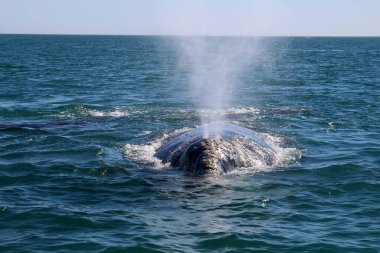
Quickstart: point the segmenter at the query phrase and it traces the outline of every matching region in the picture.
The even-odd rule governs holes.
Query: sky
[[[0,0],[0,33],[53,34],[96,34],[145,35],[214,35],[237,36],[380,36],[380,0]]]

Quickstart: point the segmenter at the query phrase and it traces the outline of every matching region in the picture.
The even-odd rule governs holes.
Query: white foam
[[[128,144],[125,145],[123,149],[124,151],[125,156],[132,161],[143,164],[147,166],[150,166],[156,169],[162,169],[169,166],[170,165],[163,164],[160,159],[159,159],[155,157],[154,156],[156,150],[160,145],[159,141],[154,141],[149,143],[140,145]]]
[[[228,108],[226,111],[227,114],[259,114],[260,112],[260,110],[256,108],[250,107],[246,107],[248,108]]]
[[[132,161],[146,166],[150,166],[156,169],[166,169],[170,168],[170,164],[163,164],[160,159],[159,159],[154,156],[156,151],[165,141],[165,140],[169,138],[190,130],[190,128],[183,128],[181,129],[176,129],[173,133],[169,134],[164,134],[159,138],[144,144],[126,144],[123,149],[125,156]],[[143,131],[147,132],[151,133],[151,131]]]
[[[71,108],[61,112],[57,115],[53,115],[55,116],[62,117],[74,117],[83,116],[104,117],[126,117],[132,115],[130,114],[135,114],[142,113],[139,111],[133,111],[116,107],[108,110],[92,109],[87,108],[83,105],[79,105],[74,108]]]
[[[139,134],[136,135],[139,136],[144,136],[148,135],[152,133],[152,131],[143,131]]]
[[[91,116],[98,117],[125,117],[130,115],[129,111],[116,109],[112,111],[105,111],[93,110],[89,110],[88,112]]]
[[[201,115],[205,116],[208,115],[221,115],[225,116],[228,115],[247,114],[259,114],[261,111],[259,109],[252,107],[248,107],[244,108],[228,108],[223,110],[219,110],[201,109],[196,111]]]
[[[279,166],[285,166],[289,164],[293,163],[300,159],[302,155],[302,151],[299,149],[292,147],[282,147],[283,141],[284,139],[278,136],[271,135],[269,134],[265,134],[266,138],[270,139],[273,144],[272,144],[276,154],[275,159],[274,166],[278,167]]]

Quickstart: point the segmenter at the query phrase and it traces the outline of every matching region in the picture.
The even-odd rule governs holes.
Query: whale
[[[65,127],[66,126],[86,125],[105,122],[113,120],[112,117],[93,117],[87,116],[89,117],[67,118],[68,119],[54,120],[43,121],[37,120],[36,122],[32,122],[34,121],[11,124],[6,124],[0,123],[0,131],[11,131],[34,130],[43,130],[53,128]]]
[[[275,140],[269,135],[257,132],[253,130],[237,124],[221,122],[218,122],[195,128],[173,136],[164,141],[162,145],[157,149],[154,155],[156,158],[160,159],[163,164],[168,164],[172,167],[182,170],[187,174],[191,175],[224,174],[242,168],[255,168],[275,165],[278,161],[279,147]]]

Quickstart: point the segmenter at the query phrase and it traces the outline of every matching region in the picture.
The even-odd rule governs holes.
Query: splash
[[[230,108],[239,93],[239,85],[243,75],[255,61],[256,56],[261,52],[261,44],[259,38],[223,37],[182,37],[179,42],[179,62],[180,70],[184,71],[188,76],[189,88],[189,93],[196,108],[203,112],[207,112],[199,115],[202,125],[206,125],[211,123],[225,121],[226,109]],[[208,137],[207,127],[205,127],[204,137]]]
[[[164,170],[170,168],[170,164],[163,164],[160,159],[155,157],[156,150],[168,139],[172,137],[180,134],[190,130],[189,128],[184,128],[173,131],[171,134],[165,134],[159,138],[144,144],[139,145],[137,144],[127,144],[123,147],[123,151],[126,157],[131,161],[158,169],[162,169]]]

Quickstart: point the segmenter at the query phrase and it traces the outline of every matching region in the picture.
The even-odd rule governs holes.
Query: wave
[[[231,107],[223,110],[205,109],[184,109],[174,110],[174,113],[186,115],[190,114],[202,116],[212,115],[223,116],[228,118],[230,117],[244,115],[251,116],[270,115],[274,115],[278,114],[281,115],[285,114],[290,115],[296,115],[309,113],[311,109],[301,107],[297,107],[269,108],[243,107]]]
[[[138,115],[150,115],[159,112],[160,114],[179,117],[196,116],[207,117],[208,115],[215,116],[220,116],[229,119],[235,116],[245,115],[250,116],[256,116],[272,114],[303,114],[308,112],[311,110],[304,108],[290,108],[286,107],[282,108],[267,108],[245,107],[232,107],[221,110],[207,109],[178,109],[168,108],[164,110],[160,109],[159,111],[154,107],[148,108],[126,108],[121,106],[117,106],[109,108],[101,108],[94,106],[82,104],[72,104],[56,108],[60,111],[57,115],[52,116],[65,117],[81,117],[85,116],[98,117],[112,117],[117,118],[128,117]]]
[[[89,109],[89,113],[91,116],[98,117],[125,117],[130,115],[130,112],[129,112],[125,110],[115,109],[116,110],[108,111],[90,110]]]
[[[64,117],[82,117],[86,116],[97,117],[111,117],[118,118],[127,117],[132,115],[148,113],[148,111],[141,110],[137,110],[133,108],[129,108],[119,107],[118,106],[110,108],[99,108],[92,106],[80,104],[75,105],[69,105],[57,108],[60,110],[59,114],[53,116]]]
[[[205,109],[184,109],[174,110],[178,113],[186,114],[191,113],[202,115],[213,114],[226,115],[245,114],[259,114],[263,111],[262,110],[257,108],[252,107],[240,108],[235,108],[231,107],[233,108],[228,108],[223,110]]]

